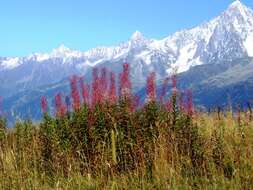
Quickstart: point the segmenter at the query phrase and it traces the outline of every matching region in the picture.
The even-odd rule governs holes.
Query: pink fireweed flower
[[[66,113],[66,107],[62,101],[62,96],[59,92],[55,97],[55,107],[56,111],[55,114],[57,117],[63,117]]]
[[[130,68],[128,63],[124,63],[126,64],[123,64],[123,69],[122,74],[121,72],[119,76],[120,78],[120,96],[127,97],[131,96],[131,89],[130,72]]]
[[[106,91],[107,93],[108,83],[108,73],[106,68],[102,68],[101,72],[100,81],[99,86],[100,84],[100,90],[102,93],[104,101],[107,97],[107,95]]]
[[[191,116],[192,114],[193,116],[194,110],[192,95],[192,91],[190,90],[185,90],[180,93],[179,100],[179,105],[180,111],[185,113]]]
[[[194,110],[193,100],[192,91],[191,90],[187,90],[186,93],[187,96],[186,107],[187,114],[191,116],[192,114],[193,116]]]
[[[98,70],[99,69],[95,68],[93,70],[92,76],[93,74],[92,89],[92,107],[93,107],[100,102],[101,99],[100,84],[99,85],[100,82],[98,74]]]
[[[115,75],[112,71],[110,74],[110,80],[109,95],[109,102],[111,103],[115,103],[117,99],[116,90],[116,88]]]
[[[89,104],[89,98],[90,88],[89,84],[85,84],[84,79],[82,78],[80,78],[80,82],[81,92],[84,104],[90,105]]]
[[[78,81],[79,77],[75,75],[70,79],[71,89],[71,96],[73,101],[72,106],[74,110],[78,110],[79,109],[81,104],[79,91],[78,88]]]
[[[155,82],[156,78],[155,72],[153,72],[148,76],[147,81],[147,87],[146,85],[147,97],[148,101],[155,101],[156,97],[156,86]]]
[[[41,99],[41,109],[43,114],[45,114],[47,111],[47,100],[45,96],[42,96]]]

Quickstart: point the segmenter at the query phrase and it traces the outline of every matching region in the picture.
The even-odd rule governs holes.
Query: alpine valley
[[[63,45],[49,53],[36,53],[26,57],[0,57],[0,95],[4,97],[3,108],[9,119],[31,117],[34,119],[39,119],[41,115],[39,107],[41,96],[52,97],[58,92],[69,93],[69,83],[68,79],[72,75],[84,76],[87,81],[91,81],[92,69],[95,67],[104,67],[118,74],[122,68],[122,64],[127,61],[130,65],[131,69],[131,77],[133,84],[133,90],[141,95],[145,93],[146,76],[151,72],[155,70],[158,82],[171,75],[174,70],[177,70],[178,76],[178,83],[180,88],[192,89],[195,104],[200,107],[210,108],[217,106],[227,106],[231,101],[234,105],[241,104],[246,105],[247,101],[253,100],[253,11],[238,0],[231,4],[228,8],[217,17],[194,28],[177,32],[161,40],[148,39],[140,32],[135,32],[128,41],[117,46],[107,47],[98,47],[85,52],[69,49]]]

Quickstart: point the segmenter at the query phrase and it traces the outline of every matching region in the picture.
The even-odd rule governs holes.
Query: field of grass
[[[137,98],[131,94],[131,87],[127,64],[120,76],[120,94],[116,95],[115,77],[112,73],[107,81],[106,71],[102,71],[100,77],[95,70],[90,90],[89,85],[81,83],[80,93],[77,78],[73,77],[71,81],[71,100],[62,101],[62,95],[58,94],[55,98],[55,115],[51,116],[48,111],[46,98],[42,97],[42,109],[44,116],[40,123],[33,123],[29,121],[17,121],[14,127],[10,129],[6,129],[6,122],[4,118],[0,118],[0,189],[122,189],[237,189],[253,189],[253,125],[251,109],[234,113],[230,111],[208,113],[195,111],[193,107],[190,92],[184,94],[176,90],[176,79],[172,77],[173,89],[171,97],[166,99],[162,92],[159,99],[155,89],[155,74],[151,74],[147,80],[147,97],[145,105],[140,105]]]

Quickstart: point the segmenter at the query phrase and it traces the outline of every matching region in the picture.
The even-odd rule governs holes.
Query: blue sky
[[[99,45],[113,45],[125,41],[137,30],[141,32],[147,37],[160,39],[178,30],[193,27],[218,15],[227,8],[229,4],[233,2],[232,0],[123,0],[26,0],[4,0],[0,2],[0,21],[1,25],[0,34],[0,56],[23,56],[28,55],[34,52],[49,52],[61,44],[65,44],[67,47],[84,51]],[[243,3],[253,8],[253,0],[242,0]]]

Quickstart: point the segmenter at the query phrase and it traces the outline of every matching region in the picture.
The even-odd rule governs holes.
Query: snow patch
[[[244,42],[244,46],[246,49],[249,57],[253,57],[253,32],[251,35],[247,37],[247,38]]]
[[[138,58],[142,60],[148,65],[152,64],[151,63],[151,58],[149,54],[151,52],[148,51],[145,51],[141,52],[138,56],[137,54],[137,58]]]
[[[3,61],[2,64],[3,68],[8,69],[13,69],[19,66],[21,63],[18,57],[14,57],[16,58],[7,58],[7,60]]]
[[[36,57],[37,61],[41,62],[49,59],[51,57],[47,54],[37,54]]]
[[[172,67],[176,67],[177,68],[177,72],[179,73],[187,71],[192,65],[191,66],[190,62],[193,58],[195,54],[196,50],[196,45],[194,43],[190,43],[192,44],[189,44],[184,47],[180,50],[179,55],[177,60],[173,65],[172,63]]]

